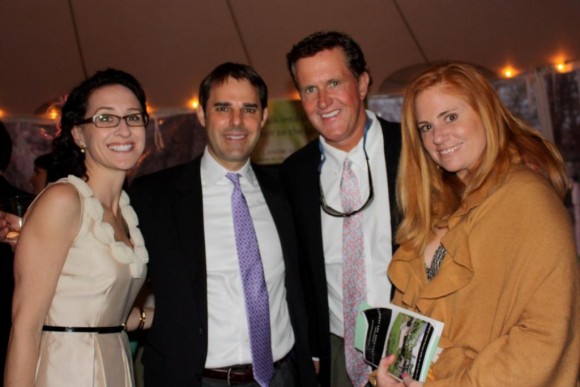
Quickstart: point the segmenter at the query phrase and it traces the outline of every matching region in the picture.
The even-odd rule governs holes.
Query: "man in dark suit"
[[[230,181],[232,172],[237,176],[253,222],[267,290],[270,334],[262,336],[270,339],[271,355],[266,366],[274,373],[270,381],[261,379],[261,386],[315,386],[314,368],[310,355],[303,294],[299,278],[296,247],[291,210],[275,171],[255,166],[248,160],[267,118],[267,88],[261,77],[250,66],[226,63],[216,67],[200,85],[198,117],[207,132],[208,144],[202,156],[189,163],[137,179],[132,186],[132,203],[138,215],[150,258],[149,271],[155,299],[155,314],[143,358],[146,386],[218,386],[234,384],[257,386],[257,358],[262,359],[263,353],[256,353],[252,348],[257,347],[250,331],[250,312],[248,308],[239,254],[232,202],[235,183]]]
[[[7,243],[0,243],[0,303],[1,307],[0,314],[0,375],[3,375],[5,361],[8,342],[11,326],[11,311],[13,290],[14,286],[13,269],[13,256],[12,247]],[[0,121],[0,204],[6,203],[10,197],[21,195],[30,195],[30,194],[14,186],[7,181],[3,175],[9,165],[12,153],[12,141],[10,136],[3,123]],[[7,217],[13,222],[17,221],[16,216],[5,214],[0,211],[0,241],[4,241],[8,230]]]
[[[293,210],[298,235],[300,265],[307,302],[310,327],[310,339],[321,385],[336,387],[365,385],[370,370],[365,364],[361,354],[353,349],[354,320],[361,300],[373,305],[390,301],[391,285],[385,273],[394,249],[394,235],[397,224],[397,210],[395,196],[395,185],[401,142],[400,125],[383,120],[365,109],[365,101],[371,79],[363,53],[359,46],[350,36],[337,32],[318,32],[307,37],[295,45],[287,56],[289,70],[300,95],[305,112],[320,137],[292,155],[283,163],[281,173]],[[345,173],[355,176],[358,204],[351,208],[342,202]],[[345,285],[349,280],[360,288],[355,295],[344,296],[351,285]],[[347,231],[355,218],[359,226],[357,234]],[[352,235],[357,235],[358,251],[351,246]]]

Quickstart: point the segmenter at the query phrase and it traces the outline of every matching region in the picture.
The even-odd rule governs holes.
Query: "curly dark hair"
[[[71,91],[62,109],[60,125],[60,134],[53,140],[53,152],[56,166],[67,174],[71,174],[81,178],[87,178],[84,154],[81,151],[80,147],[76,144],[72,135],[72,129],[82,121],[85,117],[87,110],[88,101],[93,91],[104,86],[111,85],[121,85],[131,90],[139,102],[142,111],[147,116],[146,103],[146,98],[144,90],[136,78],[130,74],[120,70],[110,68],[105,70],[99,71],[89,78],[83,81]]]
[[[372,83],[372,78],[362,50],[358,44],[348,35],[344,33],[335,31],[320,31],[312,34],[303,39],[292,47],[291,51],[287,55],[287,66],[296,87],[298,88],[299,86],[295,77],[295,65],[298,60],[314,56],[319,52],[336,48],[341,48],[344,52],[347,64],[349,69],[357,80],[365,72],[369,74],[369,87]]]

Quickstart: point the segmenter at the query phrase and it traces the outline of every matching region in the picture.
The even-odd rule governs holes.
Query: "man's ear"
[[[196,113],[198,120],[203,127],[205,127],[205,114],[203,109],[201,105],[199,105],[196,110]]]
[[[365,71],[359,77],[359,81],[358,79],[359,85],[359,91],[360,99],[363,100],[367,97],[370,79],[369,73]]]
[[[264,107],[262,114],[262,118],[260,128],[263,128],[265,125],[267,121],[269,115],[267,106],[265,109]]]

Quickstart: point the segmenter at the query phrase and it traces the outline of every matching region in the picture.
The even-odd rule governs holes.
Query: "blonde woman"
[[[397,235],[400,247],[388,269],[388,274],[397,290],[393,302],[442,321],[446,324],[440,343],[442,351],[431,367],[426,386],[573,386],[577,382],[580,354],[580,341],[578,273],[571,222],[562,200],[567,188],[567,180],[561,156],[554,146],[511,114],[500,101],[492,87],[473,66],[462,64],[446,64],[429,69],[411,82],[406,91],[402,118],[403,144],[398,181],[398,199],[404,216]],[[393,355],[382,360],[377,377],[379,386],[421,386],[408,375],[401,384],[386,374],[387,367],[395,361]]]

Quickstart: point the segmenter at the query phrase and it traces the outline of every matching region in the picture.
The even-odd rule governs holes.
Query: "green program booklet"
[[[407,373],[414,379],[422,382],[426,380],[430,365],[437,352],[438,344],[444,324],[428,317],[391,304],[387,304],[379,306],[373,306],[363,303],[357,317],[355,341],[355,347],[362,352],[367,363],[376,369],[381,358],[389,354],[396,355],[396,362],[388,369],[391,375],[400,380],[403,373]]]

